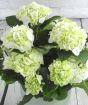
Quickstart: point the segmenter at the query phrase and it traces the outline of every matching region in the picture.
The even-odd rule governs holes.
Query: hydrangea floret
[[[50,77],[51,81],[52,81],[57,85],[64,86],[68,84],[79,83],[83,82],[82,81],[87,79],[88,77],[88,66],[87,65],[88,61],[87,60],[86,64],[81,63],[76,57],[72,56],[70,57],[66,60],[62,61],[58,60],[54,60],[52,64],[49,65]]]
[[[41,64],[43,64],[43,56],[40,52],[35,49],[32,49],[22,54],[19,54],[15,52],[12,52],[9,56],[5,56],[4,58],[4,62],[3,63],[4,69],[11,69],[18,73],[19,73],[23,76],[25,77],[29,75],[35,75],[37,70],[38,70]]]
[[[52,12],[53,11],[49,8],[42,5],[36,3],[36,2],[32,2],[34,3],[28,4],[28,5],[23,7],[17,12],[16,17],[20,20],[22,20],[25,24],[25,21],[32,24],[33,25],[37,25],[38,23],[42,23],[47,19],[48,15],[50,15]]]
[[[62,18],[61,21],[57,22],[56,25],[55,25],[50,33],[49,43],[55,42],[56,44],[57,42],[58,48],[63,49],[67,51],[69,50],[73,52],[74,54],[78,56],[80,52],[81,52],[84,47],[86,42],[87,36],[86,32],[82,29],[74,22],[66,18]]]
[[[26,79],[25,83],[26,93],[27,94],[32,93],[30,94],[35,95],[39,94],[40,91],[42,91],[42,76],[40,75],[37,75],[33,76],[27,76]]]
[[[30,49],[32,49],[30,48],[34,45],[33,44],[34,39],[33,30],[29,28],[28,27],[23,25],[19,26],[18,25],[16,26],[12,28],[10,28],[12,29],[5,34],[7,35],[5,35],[1,38],[3,42],[3,46],[5,46],[7,48],[17,49],[21,51],[22,52],[26,51]]]

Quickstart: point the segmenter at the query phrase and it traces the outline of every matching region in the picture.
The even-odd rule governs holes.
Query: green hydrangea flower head
[[[14,27],[10,30],[10,31],[6,33],[7,34],[2,37],[3,45],[7,48],[17,49],[21,51],[22,52],[26,51],[30,49],[31,49],[31,48],[33,45],[34,37],[32,29],[29,28],[23,25],[19,26],[18,25]]]
[[[70,62],[66,60],[65,61],[55,60],[54,60],[52,64],[49,65],[50,77],[51,81],[55,82],[54,83],[54,84],[62,86],[66,85],[70,82],[73,77],[73,72]]]
[[[69,82],[72,83],[78,83],[82,82],[82,81],[87,79],[88,77],[88,71],[87,62],[85,63],[79,62],[81,61],[77,58],[73,56],[72,56],[67,60],[70,62],[71,62],[74,74],[74,75],[71,81]]]
[[[57,42],[58,48],[63,49],[67,51],[69,50],[73,52],[74,54],[78,56],[81,51],[85,45],[87,37],[87,36],[86,32],[82,29],[74,22],[66,18],[62,18],[61,21],[57,22],[56,25],[55,25],[50,33],[49,43],[55,42],[56,44]]]
[[[41,90],[42,92],[42,81],[41,83],[42,79],[42,76],[40,75],[37,75],[33,76],[27,76],[26,79],[25,84],[26,92],[27,94],[31,93],[33,95],[38,95]]]
[[[55,82],[54,83],[54,84],[62,86],[69,84],[78,83],[82,82],[82,81],[87,79],[88,77],[88,61],[85,63],[87,64],[85,64],[81,62],[80,61],[79,59],[74,56],[70,56],[67,60],[59,61],[61,60],[54,60],[52,64],[49,65],[50,77],[51,81]]]
[[[32,2],[32,3],[27,5],[23,7],[17,12],[16,17],[20,20],[22,20],[25,24],[30,23],[33,25],[37,25],[39,23],[43,23],[49,14],[50,15],[52,12],[53,11],[49,8],[42,5],[35,3],[37,2]],[[25,23],[26,22],[28,23]]]
[[[35,49],[32,49],[22,54],[19,54],[15,52],[12,52],[9,56],[5,56],[4,58],[4,62],[3,63],[4,69],[11,69],[18,73],[19,73],[23,76],[25,77],[29,75],[32,76],[36,74],[36,72],[39,68],[42,63],[43,65],[43,56],[40,52]]]

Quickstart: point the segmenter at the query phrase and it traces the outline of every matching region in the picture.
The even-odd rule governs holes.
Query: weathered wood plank
[[[59,15],[67,17],[80,18],[84,18],[88,17],[88,0],[68,0],[70,1],[66,0],[34,0],[39,3],[50,7],[56,9],[56,12],[55,10],[54,15]],[[16,14],[16,12],[19,8],[20,7],[29,3],[33,2],[33,0],[14,0],[14,4],[12,0],[0,0],[0,12],[1,16],[0,14],[0,19],[2,19],[6,17],[7,16],[11,15]]]
[[[88,18],[84,19],[81,19],[83,28],[84,28],[87,33],[88,31]]]
[[[22,100],[21,87],[19,83],[17,82],[13,83],[15,84],[10,84],[8,88],[7,94],[5,100],[4,105],[17,105],[17,103],[20,103],[18,102]]]
[[[77,95],[78,105],[88,105],[88,96],[83,89],[77,88],[76,87],[77,91]]]
[[[5,87],[5,82],[1,80],[0,81],[0,101],[1,101],[3,94]]]
[[[74,21],[80,26],[81,26],[81,24],[80,19],[76,18],[69,18]]]

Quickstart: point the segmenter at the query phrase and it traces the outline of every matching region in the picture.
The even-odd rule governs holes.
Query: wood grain
[[[84,18],[88,17],[88,0],[33,0],[35,1],[41,4],[51,7],[53,9],[55,9],[54,15],[57,15],[74,18]],[[14,3],[13,0],[0,0],[0,19],[3,19],[7,16],[16,14],[17,10],[22,6],[32,2],[34,1],[32,0],[14,0]]]

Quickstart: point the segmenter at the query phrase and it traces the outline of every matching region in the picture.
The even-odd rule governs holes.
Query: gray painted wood
[[[88,19],[87,18],[85,19],[81,19],[83,28],[84,28],[87,33],[88,33]]]
[[[54,15],[59,15],[74,18],[84,18],[88,17],[88,0],[34,0],[35,1],[41,4],[43,4],[52,8],[56,10],[55,12],[54,10]],[[33,0],[16,0],[12,1],[14,0],[0,0],[0,19],[2,19],[9,15],[17,14],[16,13],[16,12],[18,9],[20,7],[26,4],[33,2]]]
[[[21,87],[19,83],[17,82],[13,83],[15,84],[10,84],[8,90],[5,100],[4,105],[17,105],[17,103],[20,103],[18,102],[22,100]]]
[[[5,87],[5,82],[1,80],[0,81],[0,101],[1,101],[3,94]]]

